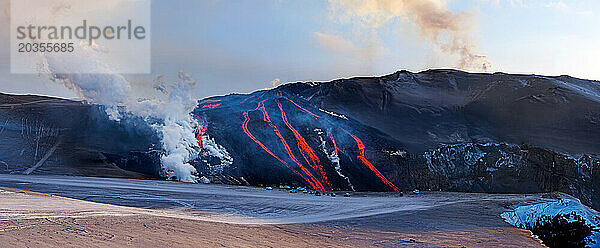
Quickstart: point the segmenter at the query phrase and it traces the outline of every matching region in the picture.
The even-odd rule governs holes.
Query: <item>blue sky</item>
[[[431,68],[458,68],[459,55],[442,51],[440,44],[448,40],[448,34],[442,34],[436,39],[423,38],[421,27],[411,17],[411,10],[394,14],[387,13],[389,18],[375,28],[360,18],[378,18],[377,10],[366,16],[345,16],[345,9],[335,11],[334,0],[206,0],[202,1],[180,0],[153,0],[152,5],[152,75],[128,75],[132,80],[147,81],[158,75],[164,75],[168,79],[173,77],[180,68],[189,72],[201,83],[200,95],[207,96],[232,92],[247,92],[272,86],[271,80],[279,79],[283,82],[312,80],[319,81],[362,75],[381,75],[404,69],[419,71]],[[458,32],[461,38],[467,37],[475,55],[485,55],[492,66],[491,71],[552,75],[566,74],[587,79],[600,79],[600,30],[596,26],[600,21],[600,1],[588,0],[530,0],[426,0],[446,11],[467,17]],[[27,76],[8,75],[6,59],[3,55],[1,63],[0,91],[7,92],[70,96],[69,92],[52,83],[42,82],[40,87],[24,84],[25,80],[35,80]]]

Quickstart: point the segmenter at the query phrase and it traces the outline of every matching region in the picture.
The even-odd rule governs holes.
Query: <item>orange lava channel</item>
[[[333,144],[334,148],[334,152],[337,156],[338,152],[338,148],[336,143],[334,139],[332,134],[330,133],[329,132],[329,136]]]
[[[313,189],[324,190],[324,188],[320,182],[305,168],[296,159],[291,152],[291,150],[281,135],[276,127],[270,121],[269,117],[264,108],[264,101],[259,103],[257,108],[254,110],[261,110],[264,119],[274,130],[279,137],[283,144],[286,150],[294,162],[298,163],[300,167],[310,178],[306,177],[293,168],[286,162],[277,156],[271,151],[250,132],[248,128],[248,124],[250,119],[248,111],[244,112],[243,111],[244,121],[242,125],[243,130],[246,134],[249,137],[271,156],[275,158],[293,172],[301,177],[310,184]]]
[[[342,130],[352,137],[355,141],[357,144],[359,151],[359,155],[356,157],[371,170],[376,174],[376,176],[380,178],[382,182],[391,188],[395,191],[399,191],[401,190],[392,183],[374,166],[365,158],[365,147],[362,141],[357,137],[353,135],[344,129],[342,127]]]
[[[286,97],[283,97],[287,100],[293,104],[299,109],[302,111],[311,115],[317,119],[321,117],[317,115],[306,109],[302,107],[298,104],[292,100]]]
[[[202,136],[204,135],[207,130],[207,125],[205,125],[201,124],[198,128],[198,132],[196,136],[196,138],[200,147],[201,156],[205,156],[207,155],[203,154],[204,148],[203,149]]]
[[[215,104],[210,104],[204,105],[203,104],[202,109],[206,108],[213,109],[221,105],[223,103],[217,103]]]
[[[264,105],[265,100],[259,103],[258,108],[263,114],[264,121],[268,123],[269,126],[273,128],[274,131],[279,138],[283,145],[286,151],[290,157],[299,167],[313,182],[317,187],[316,189],[325,190],[321,182],[318,181],[316,177],[314,177],[310,171],[304,166],[300,162],[294,155],[291,149],[286,141],[275,124],[271,120],[268,114]]]
[[[295,137],[298,145],[298,149],[304,158],[308,165],[312,167],[316,171],[319,173],[322,179],[323,183],[327,185],[329,189],[333,188],[332,184],[329,182],[327,176],[319,159],[312,148],[308,145],[306,141],[303,137],[289,122],[286,114],[282,107],[281,103],[277,100],[275,100],[281,112],[282,119],[286,126],[291,130]]]

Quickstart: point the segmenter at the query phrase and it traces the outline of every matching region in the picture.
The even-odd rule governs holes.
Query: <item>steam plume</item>
[[[272,88],[276,88],[281,82],[282,81],[278,78],[275,79],[271,81]]]
[[[110,66],[99,63],[95,56],[100,51],[84,43],[80,43],[73,53],[45,53],[46,69],[52,80],[62,83],[69,88],[73,90],[82,98],[89,102],[106,106],[106,112],[109,118],[119,122],[122,114],[127,113],[141,117],[145,120],[154,128],[161,138],[162,151],[161,162],[163,176],[168,178],[188,182],[197,182],[196,172],[195,168],[187,163],[199,153],[199,148],[194,134],[198,123],[189,115],[197,105],[197,97],[193,94],[196,81],[187,73],[180,71],[176,81],[168,83],[163,81],[160,77],[152,84],[133,84],[120,74],[62,74],[57,72],[80,69],[84,71],[86,67],[102,67],[105,72]]]
[[[406,20],[415,24],[423,38],[438,45],[443,52],[459,56],[458,68],[480,71],[487,71],[491,69],[491,65],[486,56],[475,54],[477,46],[470,36],[474,19],[469,12],[461,12],[455,13],[447,9],[443,0],[328,0],[334,16],[342,22],[354,24],[361,28],[370,29],[369,35],[377,39],[377,29],[388,23],[399,20]]]

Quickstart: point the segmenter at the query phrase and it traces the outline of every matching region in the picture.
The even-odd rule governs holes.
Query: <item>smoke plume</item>
[[[161,162],[163,176],[185,182],[197,182],[196,169],[187,162],[199,155],[199,147],[195,135],[195,131],[198,125],[190,114],[197,105],[197,98],[194,94],[196,82],[188,73],[180,71],[175,82],[164,82],[160,77],[152,84],[135,84],[129,81],[124,76],[115,73],[99,74],[62,74],[57,72],[72,70],[83,70],[87,67],[102,67],[105,72],[110,66],[98,62],[95,55],[101,51],[84,42],[79,44],[73,53],[45,53],[46,64],[44,68],[52,80],[63,84],[77,93],[80,97],[88,102],[106,106],[107,117],[115,121],[120,121],[122,114],[131,114],[141,117],[154,128],[161,138],[162,151]]]
[[[447,9],[443,0],[328,0],[330,8],[335,18],[344,23],[351,23],[362,29],[367,29],[371,39],[378,39],[377,30],[384,25],[397,21],[407,21],[415,25],[424,39],[439,46],[442,51],[459,57],[457,68],[479,71],[487,71],[491,69],[491,65],[486,56],[475,54],[477,46],[470,34],[475,22],[472,14],[467,12],[453,12]]]

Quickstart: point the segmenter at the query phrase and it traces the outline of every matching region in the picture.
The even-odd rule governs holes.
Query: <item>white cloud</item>
[[[506,3],[512,6],[513,7],[527,7],[527,4],[524,3],[523,0],[479,0],[482,2],[489,3],[487,2],[492,3],[498,5],[505,3]]]
[[[554,9],[564,11],[566,11],[570,9],[570,7],[565,3],[561,0],[554,2],[550,2],[545,5],[545,7]]]
[[[575,6],[566,3],[562,0],[557,0],[559,1],[550,2],[545,5],[546,8],[548,8],[568,14],[581,16],[588,17],[592,17],[594,13],[590,10],[584,10]]]
[[[478,44],[472,32],[477,23],[475,16],[472,12],[462,11],[453,11],[447,7],[445,0],[328,0],[331,13],[333,18],[343,24],[352,24],[355,32],[362,33],[365,40],[377,43],[382,43],[377,33],[383,28],[388,27],[399,28],[398,23],[408,23],[417,29],[424,41],[434,44],[440,48],[447,56],[458,56],[457,68],[476,71],[490,71],[492,65],[485,55],[478,54]]]
[[[347,40],[340,36],[318,32],[313,32],[313,36],[318,43],[325,49],[338,54],[344,54],[355,53],[359,50],[351,41]]]
[[[372,41],[365,47],[355,45],[352,41],[338,35],[329,34],[321,32],[313,32],[313,36],[320,46],[326,50],[334,53],[339,56],[348,57],[352,57],[358,59],[362,59],[369,63],[371,63],[377,58],[389,51],[384,47],[377,41]]]

